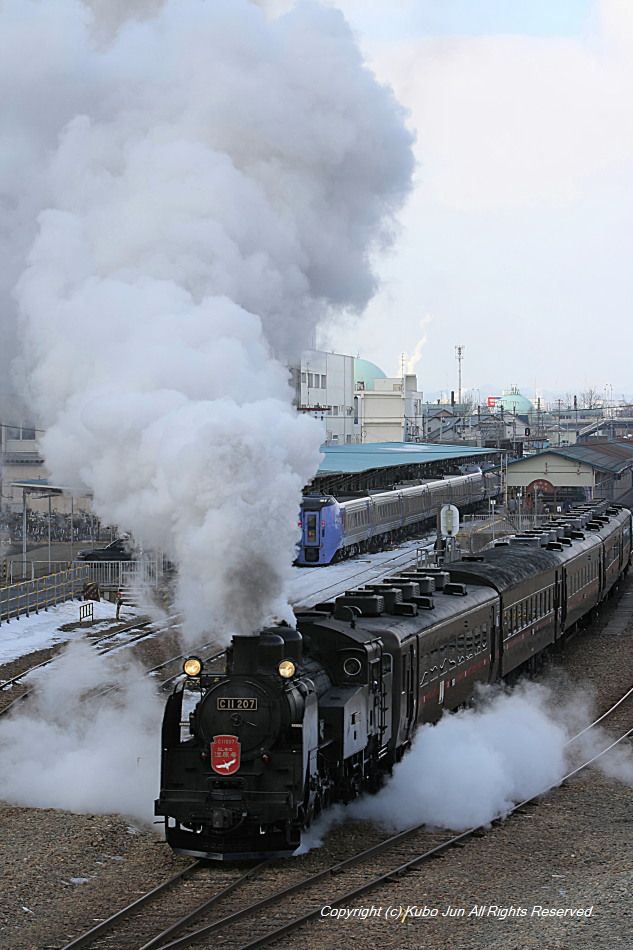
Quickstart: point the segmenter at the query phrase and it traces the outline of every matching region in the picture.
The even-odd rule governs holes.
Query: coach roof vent
[[[509,538],[509,543],[512,545],[528,547],[541,547],[541,542],[539,537],[531,536],[527,536],[514,536]]]
[[[403,578],[407,578],[415,581],[418,586],[420,594],[431,594],[435,591],[436,587],[434,578],[426,574],[422,571],[408,571],[403,573]]]
[[[435,584],[435,588],[439,590],[443,589],[446,584],[450,581],[450,576],[449,572],[438,568],[424,568],[425,574],[434,578]]]
[[[401,590],[402,594],[402,599],[405,601],[420,594],[420,588],[417,582],[410,578],[393,577],[386,580],[387,585]]]
[[[395,607],[403,601],[402,591],[398,588],[390,587],[387,585],[375,584],[377,585],[368,585],[367,590],[371,590],[380,596],[384,603],[384,611],[391,613],[395,612]]]
[[[336,598],[335,604],[334,615],[335,619],[344,620],[349,619],[349,612],[342,609],[346,607],[358,607],[361,611],[363,616],[380,616],[384,609],[384,600],[382,596],[364,591],[348,591],[345,595]]]
[[[467,588],[465,584],[452,582],[446,584],[443,590],[444,594],[456,596],[465,596],[467,593]]]

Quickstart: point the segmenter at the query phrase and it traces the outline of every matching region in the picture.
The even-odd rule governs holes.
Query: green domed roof
[[[359,358],[355,358],[354,363],[354,383],[356,388],[359,381],[364,382],[364,390],[374,391],[374,380],[378,378],[387,378],[385,373],[375,364],[369,361]]]
[[[501,407],[505,410],[520,415],[527,415],[535,410],[531,401],[520,393],[515,387],[511,391],[504,393],[497,402],[497,407]]]

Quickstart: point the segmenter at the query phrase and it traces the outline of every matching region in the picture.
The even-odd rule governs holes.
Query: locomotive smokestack
[[[301,656],[302,636],[290,627],[272,627],[263,629],[257,637],[242,635],[234,636],[232,646],[228,652],[228,667],[231,674],[252,675],[268,672],[272,669],[276,670],[280,662],[285,659],[291,659],[296,663]]]
[[[237,635],[233,637],[232,644],[227,652],[228,666],[229,673],[233,674],[238,673],[248,675],[254,675],[257,673],[258,661],[258,639],[251,636],[239,636]]]

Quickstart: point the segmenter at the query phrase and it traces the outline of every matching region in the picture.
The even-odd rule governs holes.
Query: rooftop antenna
[[[465,347],[464,345],[455,345],[455,357],[458,361],[458,402],[461,406],[462,398],[462,378],[461,363],[463,358],[463,354]]]

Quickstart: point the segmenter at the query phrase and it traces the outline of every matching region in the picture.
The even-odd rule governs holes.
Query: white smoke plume
[[[284,590],[293,555],[300,492],[318,467],[321,426],[296,414],[283,360],[296,358],[318,322],[365,306],[377,286],[369,260],[391,242],[391,221],[409,190],[412,167],[411,139],[398,104],[365,67],[341,13],[309,1],[274,19],[248,0],[175,0],[131,6],[74,0],[4,0],[0,5],[0,80],[13,93],[0,104],[6,150],[0,170],[0,201],[6,212],[0,247],[4,270],[0,291],[4,320],[18,314],[23,350],[18,372],[28,381],[29,404],[48,432],[41,445],[55,481],[93,490],[95,512],[178,563],[189,631],[252,632],[273,614],[290,619]]]
[[[159,731],[163,704],[156,694],[153,683],[139,670],[115,668],[113,659],[101,657],[86,643],[77,643],[70,646],[54,665],[32,675],[31,681],[37,680],[37,687],[26,706],[20,708],[19,714],[3,719],[0,735],[0,798],[33,807],[53,807],[83,813],[120,813],[147,823],[152,822],[152,806],[159,780]],[[96,694],[112,680],[118,683],[118,689],[100,697]]]
[[[495,688],[483,691],[479,707],[443,716],[437,725],[424,726],[418,731],[410,750],[396,767],[390,780],[377,795],[361,799],[347,808],[349,817],[373,819],[396,832],[422,822],[459,831],[487,823],[508,813],[513,805],[533,797],[561,780],[574,766],[610,744],[603,731],[587,733],[583,742],[567,745],[581,721],[585,725],[592,721],[591,710],[585,698],[581,701],[576,690],[561,703],[559,690],[555,692],[542,685],[524,682],[510,692]],[[633,779],[633,757],[630,749],[612,754],[597,765],[607,774],[626,782]]]
[[[424,347],[428,341],[428,328],[434,319],[432,315],[428,314],[420,320],[420,327],[423,334],[416,344],[412,353],[407,358],[407,373],[411,374],[416,372],[416,367],[422,359]]]

